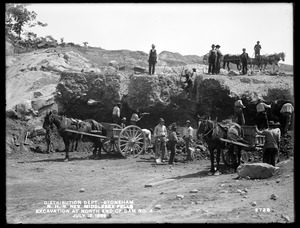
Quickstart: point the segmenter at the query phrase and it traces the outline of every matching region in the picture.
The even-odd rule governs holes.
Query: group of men
[[[174,161],[176,152],[176,146],[180,141],[180,140],[177,136],[177,124],[175,123],[174,122],[171,126],[171,131],[168,135],[167,127],[165,126],[165,122],[163,118],[160,118],[157,126],[155,126],[153,135],[155,139],[155,151],[156,157],[158,157],[159,162],[165,162],[165,156],[167,149],[166,145],[168,141],[169,143],[170,151],[170,155],[168,163],[173,165]],[[193,157],[191,153],[190,146],[193,141],[193,129],[189,120],[187,120],[184,127],[183,132],[182,138],[185,142],[185,150],[187,155],[186,160],[187,161],[192,161]]]
[[[259,99],[256,106],[256,110],[257,112],[255,129],[256,133],[265,136],[265,141],[263,149],[263,162],[275,166],[276,162],[276,157],[278,156],[280,147],[280,141],[282,133],[285,134],[286,134],[291,124],[291,117],[294,110],[292,103],[285,103],[281,108],[280,113],[284,116],[286,120],[285,125],[281,132],[280,126],[281,126],[279,122],[274,123],[274,121],[268,121],[266,109],[271,108],[271,106],[263,102],[263,100]],[[246,108],[238,96],[234,104],[234,109],[238,119],[238,124],[243,125],[245,124],[245,119],[243,113],[243,109]]]
[[[208,54],[208,59],[209,63],[208,74],[218,75],[220,73],[220,69],[221,59],[223,55],[219,49],[221,47],[220,45],[216,45],[212,44],[211,49]]]

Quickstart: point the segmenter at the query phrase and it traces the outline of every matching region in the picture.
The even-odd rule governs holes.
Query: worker
[[[246,75],[248,70],[247,65],[248,65],[249,57],[247,52],[246,54],[246,50],[244,47],[242,50],[243,52],[240,56],[241,61],[242,65],[242,71],[243,75]]]
[[[112,114],[113,123],[117,124],[119,123],[120,115],[120,111],[121,103],[118,103],[114,106]]]
[[[257,115],[256,118],[256,123],[259,129],[264,128],[268,128],[268,120],[267,115],[266,108],[271,108],[271,105],[268,105],[264,103],[261,99],[258,99],[258,102],[256,106]]]
[[[126,127],[126,123],[127,121],[126,117],[123,117],[121,120],[121,127],[122,129]]]
[[[156,51],[155,46],[156,45],[152,44],[152,48],[149,53],[148,59],[149,67],[149,75],[153,74],[152,75],[155,73],[155,64],[156,64],[158,60],[158,56]]]
[[[167,129],[165,125],[164,124],[165,122],[163,118],[161,118],[159,119],[159,123],[154,129],[154,135],[153,135],[155,139],[155,151],[156,157],[160,157],[162,159],[160,159],[163,163],[166,161],[164,161],[166,149],[167,135]],[[160,152],[161,150],[161,154]]]
[[[220,66],[222,58],[223,58],[223,56],[220,50],[218,49],[222,46],[219,45],[216,45],[216,50],[217,54],[216,61],[216,73],[217,75],[220,74],[220,67],[222,66]]]
[[[185,83],[186,85],[184,88],[185,91],[187,95],[187,98],[190,99],[191,97],[192,92],[193,88],[193,80],[191,79],[194,73],[194,70],[186,69],[184,77],[187,79],[182,83]]]
[[[264,135],[265,137],[265,141],[263,149],[263,163],[267,163],[271,165],[275,166],[276,158],[278,156],[280,143],[281,133],[280,128],[279,130],[280,123],[275,123],[271,120],[268,124],[269,128],[262,131],[258,131],[257,125],[255,125],[255,130],[257,134]]]
[[[294,108],[292,104],[290,103],[285,103],[282,107],[280,111],[281,115],[285,117],[285,121],[283,130],[283,134],[286,134],[287,132],[290,127],[291,123],[292,113],[294,112]]]
[[[150,147],[152,147],[152,143],[151,141],[153,130],[152,128],[148,129],[142,129],[142,133],[143,132],[146,139],[147,148]]]
[[[185,142],[185,150],[187,154],[187,159],[185,160],[189,161],[192,161],[193,159],[192,154],[191,156],[190,146],[192,142],[193,136],[193,127],[192,129],[191,124],[189,120],[187,120],[185,124],[185,126],[183,130],[183,135],[182,139],[183,138]]]
[[[216,72],[216,63],[217,53],[215,49],[215,45],[213,43],[211,47],[212,48],[209,52],[208,57],[209,63],[208,74],[215,74]]]
[[[173,164],[174,162],[175,155],[176,149],[176,144],[180,143],[179,142],[179,140],[177,136],[176,129],[177,131],[177,127],[176,123],[173,123],[171,127],[171,133],[169,134],[169,138],[170,152],[171,150],[170,157],[168,163],[169,164]]]
[[[243,104],[243,103],[239,96],[238,97],[237,95],[236,100],[234,104],[234,111],[238,121],[237,121],[239,125],[245,125],[245,120],[243,112],[243,109],[246,108]]]
[[[259,59],[260,57],[260,52],[261,48],[260,41],[257,41],[257,43],[254,47],[255,54],[255,58]]]

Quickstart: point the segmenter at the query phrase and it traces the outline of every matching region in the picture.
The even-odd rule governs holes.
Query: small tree
[[[29,27],[33,27],[37,25],[44,27],[48,25],[39,21],[36,21],[36,18],[37,14],[33,11],[28,11],[26,7],[27,4],[16,4],[12,3],[14,4],[6,4],[5,20],[5,24],[6,34],[12,38],[16,36],[20,39],[21,39],[21,34],[25,25],[28,25]]]

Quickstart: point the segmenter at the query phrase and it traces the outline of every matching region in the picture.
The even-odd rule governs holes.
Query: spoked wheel
[[[228,167],[236,169],[240,164],[240,162],[238,162],[238,151],[241,150],[240,146],[239,146],[232,144],[228,144],[222,151],[222,157],[224,164]]]
[[[115,153],[119,153],[118,138],[118,134],[121,130],[122,128],[120,125],[116,124],[110,124],[108,128],[109,128],[109,133],[108,138],[103,141],[103,149],[106,153],[110,154]]]
[[[128,157],[132,155],[138,155],[144,151],[146,150],[146,140],[144,134],[141,129],[137,126],[133,125],[128,125],[130,126],[125,127],[120,133],[118,141],[119,151],[123,157]]]

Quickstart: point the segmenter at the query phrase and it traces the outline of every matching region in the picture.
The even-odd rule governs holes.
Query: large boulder
[[[272,165],[265,163],[252,163],[248,164],[244,164],[240,165],[237,169],[237,173],[240,177],[244,178],[249,177],[252,179],[264,179],[269,178],[275,174],[275,173],[279,168],[280,167],[275,167]]]

